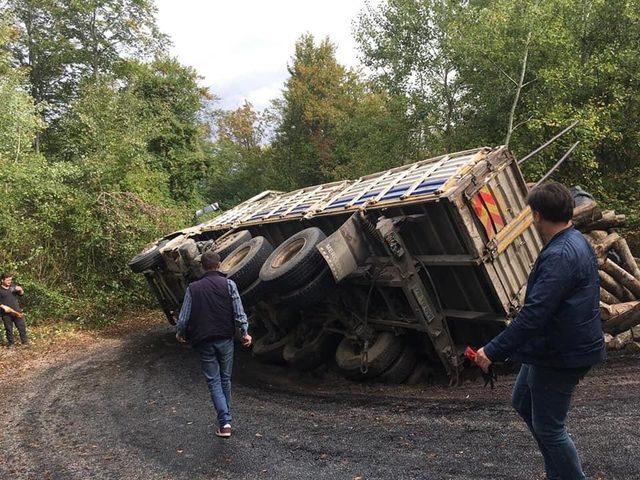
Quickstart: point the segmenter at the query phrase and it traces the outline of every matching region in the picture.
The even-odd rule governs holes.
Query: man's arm
[[[526,302],[517,316],[501,334],[496,337],[481,350],[487,356],[490,361],[501,361],[508,357],[524,343],[527,339],[540,333],[545,326],[553,317],[559,306],[573,286],[573,265],[561,254],[553,254],[546,258],[538,266],[538,277],[528,293]]]
[[[178,322],[176,326],[176,338],[180,341],[185,341],[185,335],[188,322],[190,318],[191,310],[191,306],[192,300],[190,290],[191,289],[187,288],[184,297],[181,309],[179,315]]]
[[[12,285],[11,290],[11,292],[21,296],[25,293],[24,292],[23,288],[19,285]]]
[[[248,322],[236,284],[233,280],[227,279],[229,291],[232,300],[232,304],[234,312],[234,322],[241,332],[243,339],[243,345],[248,347],[251,343],[251,337],[248,333]]]

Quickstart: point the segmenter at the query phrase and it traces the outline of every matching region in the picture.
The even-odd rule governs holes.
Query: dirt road
[[[279,368],[256,364],[247,352],[237,353],[234,389],[235,436],[227,441],[214,438],[214,415],[194,352],[177,344],[169,327],[157,323],[138,333],[118,338],[101,338],[74,351],[38,362],[12,379],[0,376],[0,478],[5,479],[333,479],[539,479],[542,473],[541,460],[526,430],[509,407],[509,393],[514,377],[503,377],[495,391],[483,390],[479,384],[468,384],[461,388],[372,386],[350,384],[328,373],[324,378],[302,377]],[[640,442],[640,356],[618,355],[590,375],[579,387],[569,425],[583,458],[589,478],[640,479],[640,465],[636,458]]]

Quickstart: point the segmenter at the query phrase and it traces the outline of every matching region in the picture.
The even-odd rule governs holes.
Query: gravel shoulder
[[[312,376],[256,363],[248,352],[237,349],[233,389],[234,437],[227,441],[213,437],[215,417],[194,351],[175,343],[171,328],[156,317],[141,320],[104,334],[65,340],[61,346],[0,355],[0,449],[3,453],[0,478],[25,479],[289,479],[320,478],[343,479],[536,479],[542,476],[542,461],[527,431],[510,407],[509,398],[514,375],[502,377],[495,390],[483,389],[480,383],[466,383],[463,387],[359,385],[347,382],[330,373]],[[615,355],[603,366],[590,373],[578,388],[568,424],[590,479],[640,479],[640,466],[636,460],[639,442],[640,355]]]

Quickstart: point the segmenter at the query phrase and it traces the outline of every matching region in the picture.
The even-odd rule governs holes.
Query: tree
[[[373,73],[373,79],[387,91],[406,102],[406,112],[412,126],[415,145],[426,154],[437,154],[454,149],[456,144],[457,125],[462,121],[463,111],[460,100],[463,89],[458,77],[451,47],[451,24],[460,12],[464,2],[436,0],[389,0],[376,5],[368,4],[356,20],[354,33],[362,54],[362,61]]]
[[[407,157],[406,136],[401,135],[405,125],[404,111],[386,93],[374,91],[367,83],[360,80],[357,73],[349,70],[338,63],[335,57],[335,47],[327,38],[316,45],[312,35],[304,35],[296,42],[295,53],[289,68],[290,76],[285,85],[282,100],[275,103],[276,125],[272,156],[277,165],[280,188],[287,189],[321,183],[344,176],[350,177],[380,166],[382,158],[391,165],[399,164]],[[391,129],[389,124],[398,124]],[[381,131],[380,126],[388,127]]]
[[[288,68],[290,76],[285,85],[282,100],[275,105],[280,119],[276,131],[274,146],[279,162],[283,164],[281,186],[285,188],[320,183],[327,180],[335,160],[332,149],[333,143],[332,133],[336,124],[342,120],[353,107],[353,97],[349,94],[355,78],[335,60],[335,46],[326,38],[317,47],[312,34],[303,35],[296,43],[294,56]]]
[[[107,185],[115,185],[120,180],[128,178],[121,169],[136,171],[140,166],[137,161],[144,159],[144,167],[167,176],[167,193],[175,199],[199,204],[206,163],[204,146],[208,141],[209,129],[206,116],[210,114],[209,103],[213,96],[198,84],[198,76],[192,68],[184,67],[173,58],[159,58],[147,64],[136,61],[121,62],[113,75],[105,75],[85,81],[80,89],[78,98],[71,103],[67,112],[53,122],[47,136],[47,153],[52,160],[79,162],[96,161],[96,170],[107,176]]]
[[[64,31],[67,37],[77,41],[78,47],[75,61],[80,64],[83,76],[89,75],[95,79],[100,73],[110,73],[117,61],[125,57],[150,58],[162,52],[169,39],[158,30],[155,18],[157,8],[153,0],[71,0],[68,4]]]
[[[15,161],[31,151],[31,144],[34,137],[42,127],[39,117],[39,106],[35,104],[34,100],[29,94],[27,80],[23,72],[13,67],[4,48],[9,42],[13,33],[8,24],[0,22],[0,161]]]
[[[374,80],[394,96],[407,102],[407,114],[415,131],[421,133],[413,140],[418,147],[457,150],[483,145],[498,145],[508,139],[510,147],[519,155],[527,153],[542,143],[560,129],[576,120],[581,122],[571,135],[556,143],[525,165],[525,175],[532,180],[539,179],[575,140],[582,140],[569,161],[554,176],[568,183],[581,183],[606,203],[627,213],[636,226],[640,221],[633,205],[639,201],[640,137],[636,125],[640,124],[639,85],[636,73],[640,56],[640,5],[639,1],[563,0],[513,2],[508,0],[457,2],[429,0],[388,0],[377,7],[367,7],[358,21],[356,32],[365,64],[374,70]],[[443,78],[453,78],[453,83],[444,82]]]
[[[168,173],[171,193],[176,200],[201,202],[200,194],[206,169],[205,144],[209,143],[210,123],[214,117],[210,105],[215,99],[208,89],[199,85],[200,78],[193,68],[182,66],[176,59],[168,57],[160,57],[149,63],[130,62],[124,63],[122,76],[133,94],[145,103],[145,116],[150,116],[154,119],[155,127],[148,141],[147,149],[154,157],[158,165]]]
[[[216,121],[217,138],[211,149],[208,165],[205,191],[207,200],[219,202],[223,207],[232,206],[264,190],[273,188],[273,182],[277,177],[265,138],[268,127],[266,115],[255,111],[250,103],[246,102],[236,110],[219,112]]]
[[[149,0],[7,0],[7,14],[12,18],[17,34],[10,46],[14,62],[28,70],[32,96],[37,102],[46,106],[45,118],[50,119],[60,114],[74,97],[82,80],[88,76],[96,78],[99,73],[110,73],[119,59],[132,56],[143,57],[160,52],[167,41],[165,36],[159,33],[154,16],[156,9],[154,3]]]

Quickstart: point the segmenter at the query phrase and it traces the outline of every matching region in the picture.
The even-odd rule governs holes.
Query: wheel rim
[[[270,263],[271,268],[275,269],[279,268],[283,265],[289,261],[294,257],[303,249],[307,242],[306,238],[299,238],[284,247],[276,256]]]
[[[241,233],[242,232],[237,232],[230,235],[221,242],[222,243],[217,246],[219,250],[220,249],[225,247],[234,241]]]
[[[240,263],[245,259],[249,252],[252,246],[248,245],[235,251],[228,257],[224,260],[221,266],[221,271],[229,271],[236,267]]]

